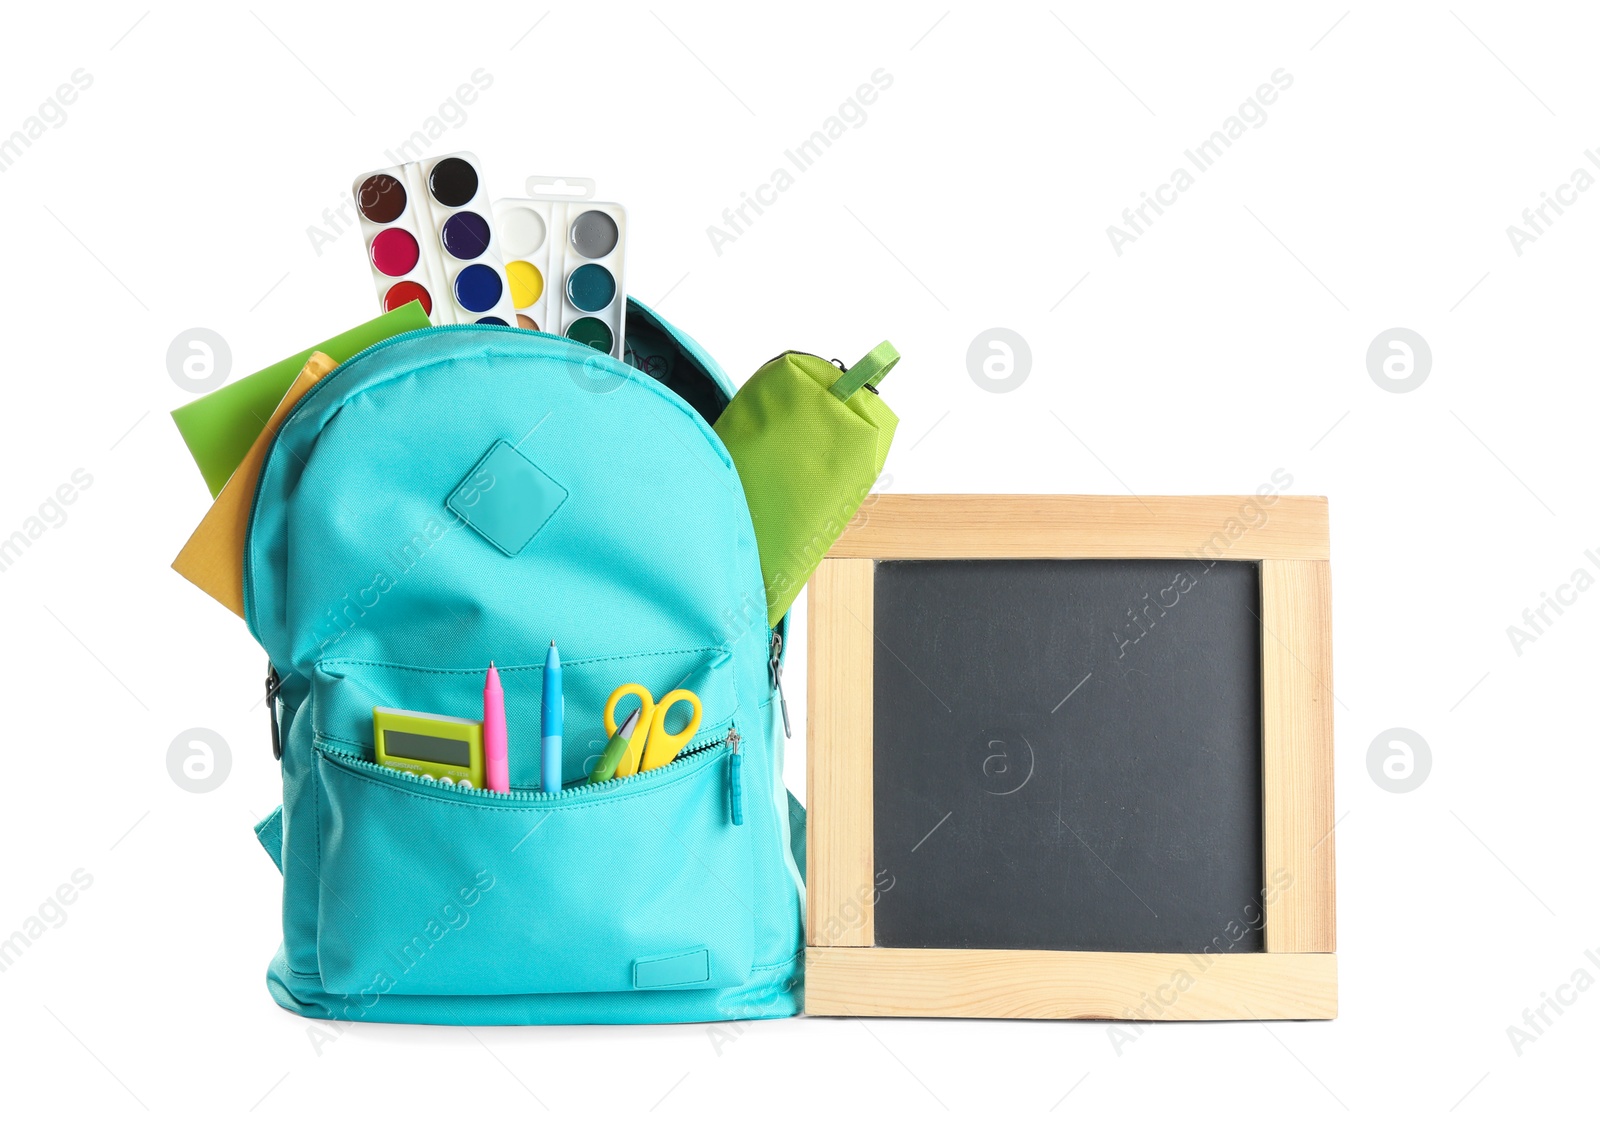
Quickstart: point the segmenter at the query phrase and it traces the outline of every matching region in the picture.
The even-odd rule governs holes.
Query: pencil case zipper
[[[808,358],[813,358],[837,367],[842,374],[849,369],[843,361],[836,358],[827,359],[815,354],[791,349],[780,353],[766,364],[762,364],[763,367],[786,356],[793,355]],[[882,396],[875,386],[868,384],[861,387],[876,396]]]

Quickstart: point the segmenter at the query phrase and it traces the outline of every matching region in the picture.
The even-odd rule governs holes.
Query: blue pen
[[[542,753],[541,768],[542,786],[545,792],[558,793],[562,790],[562,730],[564,707],[561,664],[555,641],[551,640],[544,667],[541,713],[542,721]]]

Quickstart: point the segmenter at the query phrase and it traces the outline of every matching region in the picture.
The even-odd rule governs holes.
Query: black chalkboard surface
[[[885,947],[1078,950],[1206,953],[1263,951],[1261,584],[1258,562],[1179,560],[880,561],[874,577],[873,800],[874,863],[888,887],[876,900],[875,943]]]

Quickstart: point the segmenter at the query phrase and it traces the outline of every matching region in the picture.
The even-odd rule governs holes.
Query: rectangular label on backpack
[[[634,966],[634,988],[642,989],[702,984],[710,980],[709,956],[707,949],[701,948],[694,951],[667,956],[636,960]]]

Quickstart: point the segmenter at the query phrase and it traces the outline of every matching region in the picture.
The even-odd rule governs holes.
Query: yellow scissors
[[[639,717],[625,753],[613,775],[624,777],[663,766],[671,762],[698,730],[702,717],[701,699],[690,690],[675,689],[656,701],[649,690],[636,682],[619,686],[608,698],[604,711],[604,720],[607,737],[615,736],[618,726],[615,716],[617,704],[624,698],[632,696],[639,700]],[[669,711],[679,702],[688,702],[692,708],[692,714],[682,730],[676,733],[667,733],[666,720]]]

